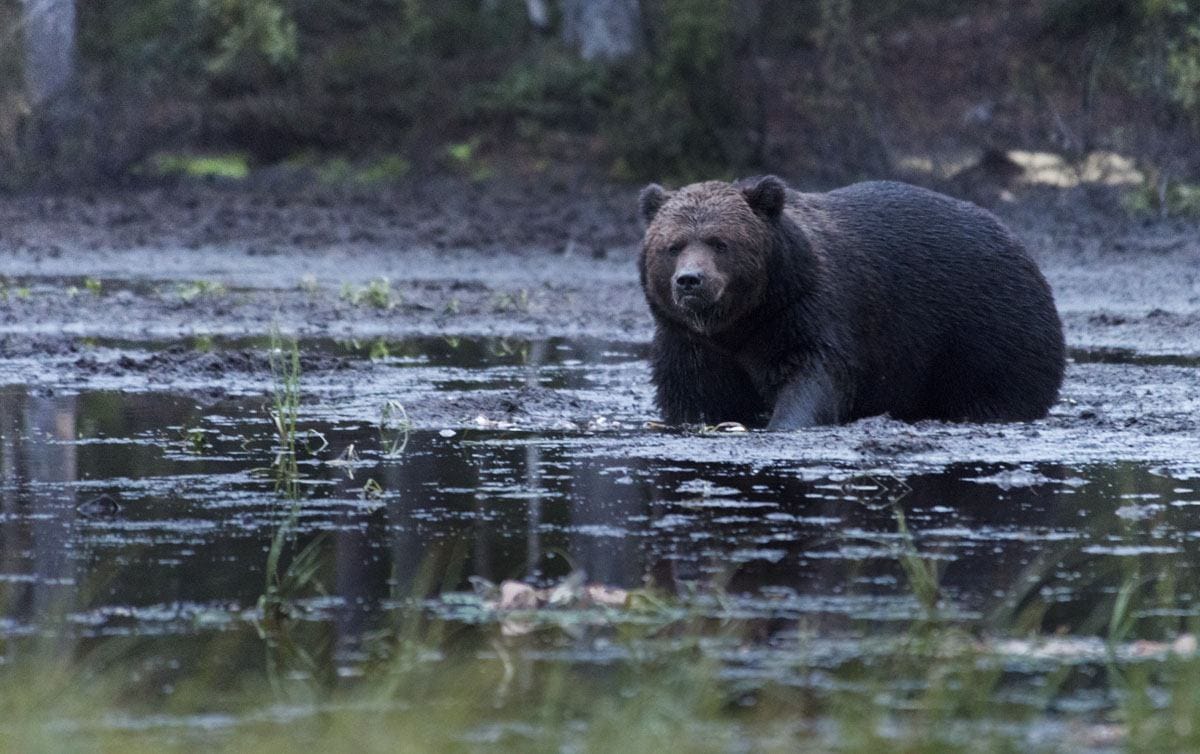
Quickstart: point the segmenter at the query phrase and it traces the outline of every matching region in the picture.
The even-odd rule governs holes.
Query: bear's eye
[[[728,247],[725,241],[719,238],[709,238],[706,242],[710,248],[717,252],[722,252],[727,251]]]
[[[682,251],[686,246],[686,242],[682,241],[677,241],[668,246],[668,252],[671,254],[676,255],[682,252]]]

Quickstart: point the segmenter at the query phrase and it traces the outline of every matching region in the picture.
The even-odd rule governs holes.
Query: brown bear
[[[640,261],[641,282],[656,324],[651,361],[658,405],[667,423],[734,422],[782,430],[888,414],[900,420],[1023,421],[1044,417],[1057,398],[1064,370],[1064,337],[1049,285],[1018,240],[988,210],[931,191],[898,182],[864,182],[826,193],[799,193],[772,175],[730,183],[716,181],[693,184],[671,193],[652,183],[640,193],[640,210],[646,229]]]

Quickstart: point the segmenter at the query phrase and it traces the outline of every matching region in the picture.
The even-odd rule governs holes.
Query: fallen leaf
[[[500,584],[500,597],[497,607],[502,610],[533,609],[538,606],[537,592],[534,588],[523,582],[512,580],[506,580]]]
[[[610,607],[626,607],[629,598],[629,594],[626,590],[618,588],[599,585],[593,585],[586,587],[585,592],[587,599],[591,602],[598,605]]]

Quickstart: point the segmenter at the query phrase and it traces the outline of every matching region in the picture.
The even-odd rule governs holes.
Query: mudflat
[[[467,427],[478,419],[517,420],[523,430],[585,425],[596,417],[622,417],[627,428],[655,418],[639,346],[649,339],[652,323],[637,282],[634,260],[640,236],[632,192],[608,185],[576,191],[537,184],[482,187],[445,182],[425,187],[354,193],[184,187],[109,194],[7,198],[0,201],[1,272],[6,290],[0,317],[0,342],[7,357],[4,378],[40,390],[85,389],[100,379],[127,387],[177,384],[214,395],[263,378],[266,362],[235,342],[277,331],[307,339],[358,341],[483,336],[527,343],[558,339],[622,345],[630,355],[622,368],[587,372],[595,387],[576,397],[553,389],[499,389],[462,395],[447,390],[410,407],[411,420],[421,428]],[[875,459],[919,464],[969,460],[1006,461],[1172,460],[1195,456],[1200,419],[1200,237],[1194,221],[1143,221],[1085,203],[1079,195],[1032,196],[994,208],[1025,242],[1052,284],[1072,355],[1061,399],[1045,422],[1005,425],[908,425],[880,419],[781,437],[753,434],[717,444],[693,437],[647,433],[621,440],[635,453],[788,461]],[[306,382],[349,386],[382,368],[365,350],[332,357],[306,354]],[[200,352],[187,344],[196,337],[227,346]],[[406,386],[394,383],[399,400]]]

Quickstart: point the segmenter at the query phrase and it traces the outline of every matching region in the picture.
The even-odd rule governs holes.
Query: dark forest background
[[[1077,175],[1103,181],[1109,168],[1124,170],[1143,208],[1161,212],[1200,211],[1200,148],[1200,0],[449,0],[0,0],[0,186],[9,189],[142,180],[179,172],[230,178],[271,169],[303,169],[325,179],[391,180],[450,170],[480,182],[513,171],[531,173],[581,165],[603,179],[679,181],[771,170],[814,185],[888,175],[967,180],[981,172],[997,179],[1052,155]]]

